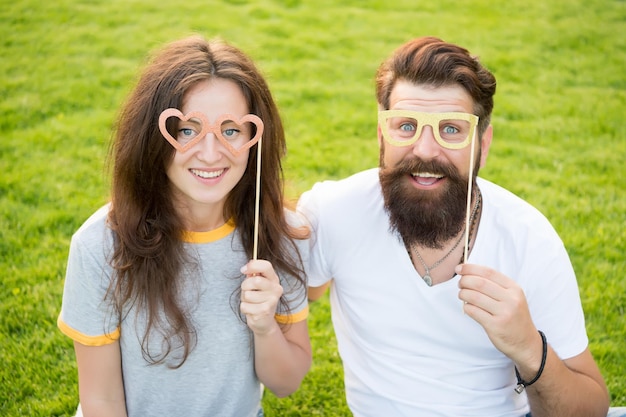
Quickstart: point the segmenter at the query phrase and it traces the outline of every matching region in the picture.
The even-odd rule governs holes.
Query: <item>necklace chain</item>
[[[417,248],[413,247],[415,253],[418,259],[424,268],[425,272],[424,276],[422,277],[428,286],[432,286],[432,277],[430,276],[430,272],[444,262],[454,251],[459,245],[465,233],[462,233],[459,238],[455,244],[442,258],[435,262],[432,266],[428,267],[427,265],[419,253]],[[476,201],[471,214],[469,223],[470,225],[470,241],[474,225],[475,217],[482,201],[482,197],[480,191],[478,190]]]

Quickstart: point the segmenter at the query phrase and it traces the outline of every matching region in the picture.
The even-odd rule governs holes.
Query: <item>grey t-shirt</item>
[[[185,249],[198,264],[187,265],[184,272],[185,283],[183,297],[191,305],[190,311],[197,334],[197,343],[183,365],[176,369],[148,363],[142,354],[141,345],[145,327],[144,314],[131,310],[120,323],[105,300],[105,296],[112,274],[112,269],[108,263],[113,246],[113,235],[106,222],[108,205],[93,214],[73,236],[70,247],[61,313],[58,322],[60,330],[74,340],[86,345],[98,346],[120,340],[122,367],[128,416],[170,417],[175,415],[196,416],[256,416],[260,405],[261,386],[254,369],[254,353],[251,333],[239,317],[238,304],[232,297],[244,278],[239,269],[248,261],[239,236],[233,224],[229,223],[213,231],[202,233],[185,233]],[[305,287],[296,285],[294,277],[279,274],[292,311],[292,322],[305,319],[308,310]],[[150,342],[150,353],[159,355],[162,339],[158,334],[153,333]],[[179,348],[169,355],[170,363],[181,357]],[[300,251],[308,251],[307,242],[299,241]],[[277,320],[283,318],[277,311]]]

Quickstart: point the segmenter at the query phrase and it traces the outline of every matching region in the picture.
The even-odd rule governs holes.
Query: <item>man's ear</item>
[[[384,147],[382,131],[379,124],[377,122],[377,135],[379,147],[379,149],[382,149]],[[379,103],[377,103],[377,112],[384,110],[384,106],[383,106]]]
[[[490,124],[485,131],[482,136],[481,141],[481,155],[480,166],[481,168],[485,166],[489,150],[492,142],[493,132],[493,126]]]

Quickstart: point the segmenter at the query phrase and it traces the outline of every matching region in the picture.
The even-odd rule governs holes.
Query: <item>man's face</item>
[[[407,244],[415,243],[434,248],[441,247],[445,242],[458,234],[462,228],[465,215],[471,146],[460,149],[447,149],[440,145],[435,138],[431,126],[425,125],[416,142],[408,146],[401,147],[390,145],[384,139],[379,125],[378,136],[380,148],[380,175],[386,207],[390,215],[393,228],[399,231]],[[435,88],[423,85],[417,85],[404,81],[398,81],[391,92],[389,110],[409,110],[427,113],[446,113],[450,112],[473,113],[473,100],[461,86],[450,86]],[[476,155],[474,176],[480,166],[484,165],[491,140],[491,126],[483,136],[482,141],[476,143]]]

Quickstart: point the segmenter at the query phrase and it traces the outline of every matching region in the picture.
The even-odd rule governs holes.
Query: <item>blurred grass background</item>
[[[78,399],[73,344],[56,329],[70,235],[108,198],[108,177],[103,165],[114,117],[149,53],[164,43],[193,33],[226,39],[252,56],[267,78],[285,121],[289,151],[285,164],[288,197],[295,198],[318,180],[342,177],[377,164],[376,117],[373,77],[378,64],[403,42],[416,36],[433,35],[465,46],[493,71],[499,82],[493,119],[494,140],[487,165],[480,175],[506,187],[535,205],[550,218],[566,243],[578,276],[592,350],[609,385],[613,405],[626,405],[626,245],[625,126],[626,2],[622,0],[552,0],[548,2],[468,0],[460,1],[344,1],[256,0],[156,2],[146,0],[70,1],[0,0],[0,363],[0,416],[72,416]],[[266,393],[263,402],[267,416],[349,416],[343,393],[342,371],[329,316],[328,298],[311,305],[310,324],[315,363],[298,392],[283,400]]]

